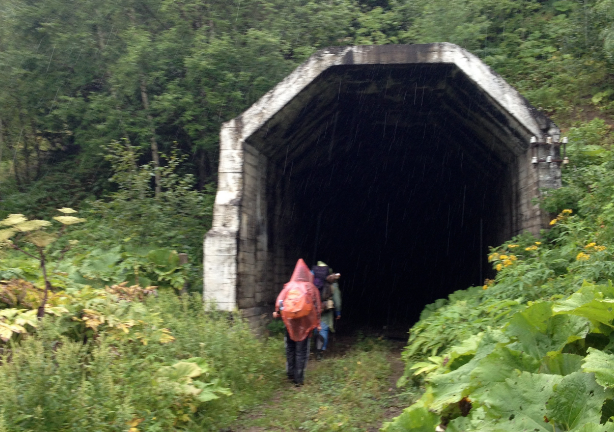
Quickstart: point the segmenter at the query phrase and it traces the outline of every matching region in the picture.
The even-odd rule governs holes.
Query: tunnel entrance
[[[378,66],[341,67],[329,71],[331,84],[340,76],[337,101],[324,107],[314,107],[321,115],[315,143],[294,149],[294,141],[285,142],[286,151],[271,151],[264,142],[258,148],[269,155],[269,163],[282,164],[282,176],[272,181],[288,184],[296,221],[292,230],[298,253],[310,263],[322,260],[345,276],[342,282],[347,318],[371,325],[391,325],[415,321],[424,306],[456,290],[479,284],[490,274],[485,260],[488,245],[495,245],[509,237],[513,228],[506,216],[513,214],[512,183],[514,154],[488,147],[466,124],[469,116],[456,113],[469,110],[468,104],[478,104],[473,97],[460,98],[447,90],[454,79],[461,88],[471,88],[454,66],[429,65],[384,67]]]
[[[240,308],[252,320],[271,309],[277,293],[289,277],[298,257],[311,265],[321,259],[343,275],[344,319],[371,326],[412,324],[425,305],[456,290],[482,284],[485,277],[491,276],[486,260],[488,246],[496,245],[524,230],[539,231],[544,217],[532,201],[543,187],[556,187],[560,177],[556,170],[531,167],[527,153],[529,137],[558,134],[555,124],[536,111],[501,79],[470,54],[450,43],[407,46],[355,47],[325,51],[315,55],[243,115],[225,125],[221,132],[220,179],[214,214],[214,225],[205,240],[205,299],[214,300],[224,309]]]

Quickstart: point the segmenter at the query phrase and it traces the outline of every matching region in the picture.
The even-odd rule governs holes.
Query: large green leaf
[[[219,397],[215,392],[210,389],[206,388],[204,388],[197,394],[196,399],[200,401],[201,402],[207,402],[216,399],[220,398]]]
[[[402,414],[391,422],[385,423],[382,429],[385,432],[403,432],[407,431],[416,432],[434,432],[436,427],[440,422],[440,417],[434,414],[424,407],[418,404],[414,404],[404,410]]]
[[[179,265],[179,257],[176,251],[167,249],[157,249],[150,251],[147,255],[147,259],[151,262],[156,266],[168,272],[175,270]]]
[[[590,422],[599,423],[601,416],[601,408],[606,398],[606,395],[603,389],[595,380],[594,375],[581,372],[575,372],[564,377],[558,385],[556,385],[553,393],[547,404],[548,410],[547,417],[563,430],[568,431]]]
[[[231,396],[232,392],[227,388],[219,386],[219,382],[217,379],[211,382],[206,383],[199,381],[194,381],[193,386],[200,390],[196,398],[201,402],[205,402],[219,398],[218,394],[227,396]]]
[[[614,432],[614,423],[610,422],[605,424],[593,423],[589,423],[585,424],[580,427],[573,430],[575,432]]]
[[[447,374],[435,375],[429,378],[433,400],[429,407],[435,411],[439,412],[448,405],[459,402],[463,397],[467,396],[470,385],[470,378],[469,374],[477,363],[477,359],[472,361],[456,370]]]
[[[455,370],[448,373],[438,374],[428,377],[428,381],[431,385],[431,390],[433,398],[429,408],[438,412],[450,404],[459,402],[463,397],[468,396],[469,392],[472,387],[471,378],[471,373],[475,367],[497,347],[503,341],[508,340],[499,332],[491,331],[486,333],[480,340],[474,357],[467,363]]]
[[[560,315],[552,316],[551,302],[536,303],[524,311],[516,314],[511,320],[506,330],[507,334],[515,337],[518,341],[518,345],[513,345],[514,349],[525,351],[536,358],[540,359],[549,353],[562,350],[567,344],[585,337],[589,331],[589,323],[587,319],[582,317],[569,315]]]
[[[448,366],[455,370],[454,364],[457,363],[457,360],[469,356],[474,356],[484,335],[482,332],[481,332],[466,339],[460,344],[452,348],[447,356],[448,360]]]
[[[614,318],[614,299],[604,298],[603,293],[593,290],[595,289],[584,289],[575,293],[567,299],[558,303],[553,307],[553,311],[558,314],[569,314],[584,317],[592,321],[595,321],[612,326],[611,322]]]
[[[172,380],[180,382],[183,381],[200,376],[202,373],[202,369],[195,363],[183,361],[174,364],[171,366],[162,367],[158,370],[158,374]]]
[[[594,348],[589,348],[588,355],[584,358],[584,362],[582,366],[582,371],[589,373],[594,373],[596,382],[605,387],[610,388],[614,388],[614,355],[608,354]]]
[[[474,415],[475,409],[473,409],[468,417],[458,417],[452,420],[448,425],[445,432],[472,432],[484,427],[484,420],[483,415],[476,419],[474,419]]]
[[[481,403],[485,408],[487,416],[495,426],[502,426],[504,430],[514,431],[519,430],[544,430],[551,431],[552,427],[544,420],[547,413],[546,403],[552,395],[554,386],[559,383],[562,377],[557,375],[541,374],[534,374],[527,372],[522,372],[511,378],[506,379],[505,382],[497,383],[482,396]],[[529,429],[521,429],[527,427]]]
[[[522,328],[529,327],[543,333],[547,330],[549,318],[553,315],[552,310],[552,302],[539,302],[531,305],[526,309],[514,315],[510,321],[510,325],[507,331],[509,333],[517,326],[521,326]]]
[[[206,360],[207,359],[205,359],[201,357],[194,357],[184,360],[184,362],[193,363],[195,363],[201,369],[201,373],[205,373],[209,372],[210,367]]]
[[[108,250],[96,249],[90,252],[86,259],[83,260],[80,270],[80,273],[88,279],[101,279],[105,281],[110,281],[117,272],[117,264],[121,259],[120,247],[115,247]]]
[[[543,373],[562,375],[564,376],[580,370],[583,357],[575,354],[556,352],[547,355],[543,358],[540,370]]]
[[[503,382],[512,375],[513,370],[524,371],[533,373],[538,371],[539,365],[539,361],[532,357],[524,353],[510,349],[509,347],[503,346],[497,348],[491,353],[480,361],[470,374],[472,387],[482,387],[491,386],[499,382]]]

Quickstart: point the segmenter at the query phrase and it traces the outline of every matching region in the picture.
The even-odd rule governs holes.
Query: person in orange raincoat
[[[289,379],[293,381],[297,387],[304,384],[304,371],[308,360],[310,342],[309,337],[311,332],[316,328],[320,329],[321,307],[320,293],[313,283],[313,275],[303,260],[299,259],[289,282],[285,284],[283,289],[278,296],[275,305],[274,319],[278,317],[280,313],[286,328],[284,339],[287,359],[286,366],[286,371]]]

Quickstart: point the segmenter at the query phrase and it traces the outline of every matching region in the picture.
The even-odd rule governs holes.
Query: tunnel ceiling
[[[381,132],[380,147],[411,131],[415,135],[435,128],[442,138],[463,146],[468,163],[480,169],[484,163],[501,168],[527,149],[526,138],[520,135],[517,122],[477,85],[453,64],[411,64],[407,65],[355,65],[330,67],[246,140],[276,164],[285,164],[288,160],[300,161],[294,168],[300,171],[303,165],[312,165],[315,161],[328,159],[333,152],[351,154],[361,134],[379,128]]]

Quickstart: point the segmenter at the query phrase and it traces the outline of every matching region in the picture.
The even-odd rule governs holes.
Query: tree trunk
[[[17,188],[17,191],[24,192],[24,184],[21,177],[19,169],[19,161],[17,155],[19,148],[19,144],[23,130],[22,128],[16,140],[10,128],[5,121],[3,124],[3,130],[6,135],[6,140],[7,150],[9,153],[8,160],[12,159],[12,167]],[[4,135],[2,139],[4,140]],[[12,155],[10,154],[12,151]]]
[[[22,181],[26,184],[30,183],[30,147],[28,144],[28,132],[23,124],[23,121],[21,122],[23,133],[22,131],[23,145],[22,153],[23,155],[23,160],[25,167],[25,169],[21,177]],[[23,119],[19,116],[22,121]]]
[[[199,153],[198,159],[198,163],[197,167],[198,171],[198,182],[197,186],[199,190],[202,190],[206,182],[205,154],[205,150],[201,150],[197,152]]]
[[[25,169],[23,177],[24,178],[26,183],[29,183],[30,178],[30,150],[28,144],[28,140],[26,137],[27,133],[24,133],[23,140],[23,155],[24,159]]]
[[[0,120],[0,166],[1,168],[2,161],[3,149],[4,145],[3,134],[3,123],[1,117]]]
[[[118,112],[121,112],[121,108],[115,87],[110,83],[111,72],[107,69],[101,77],[101,81],[106,79],[109,85],[109,89],[112,96],[116,103],[115,108]],[[100,24],[96,24],[96,30],[98,42],[99,50],[100,54],[103,59],[103,63],[106,64],[106,61],[104,61],[103,52],[106,48],[105,39],[105,35]],[[129,140],[128,134],[127,134],[122,121],[120,121],[120,128],[123,138]],[[101,16],[101,14],[96,11],[97,15]]]
[[[209,152],[202,149],[198,151],[198,162],[197,166],[198,172],[198,189],[202,190],[209,181],[211,181],[212,172],[211,163],[211,158]]]
[[[41,177],[42,163],[42,153],[37,135],[37,130],[36,125],[32,119],[31,121],[31,126],[33,131],[34,143],[34,148],[36,155],[36,170],[35,179],[39,179]]]
[[[158,145],[156,140],[155,129],[153,119],[149,110],[149,103],[145,76],[141,71],[140,78],[140,87],[143,106],[146,112],[151,134],[150,138],[152,154],[152,158],[155,170],[155,197],[158,198],[161,192],[161,175],[159,171],[160,167]],[[132,25],[136,27],[136,20],[134,8],[130,8],[128,14]]]
[[[20,139],[23,139],[23,146],[22,153],[24,161],[25,169],[21,177],[22,182],[26,185],[29,183],[30,177],[30,151],[27,138],[28,134],[23,117],[21,111],[21,107],[19,106],[20,113],[19,114],[19,118],[22,129],[20,136]],[[17,174],[17,166],[16,163],[14,169]],[[18,146],[20,142],[16,142],[16,146]]]
[[[151,144],[152,155],[155,171],[155,198],[159,197],[161,190],[161,175],[159,170],[160,166],[159,157],[158,145],[156,140],[154,124],[153,123],[153,119],[150,113],[149,108],[148,94],[147,94],[145,78],[141,75],[140,85],[142,101],[145,110],[147,114],[147,118],[149,123],[151,136],[150,140]]]
[[[17,153],[17,147],[18,143],[14,143],[13,150],[13,162],[12,166],[13,168],[15,180],[17,188],[20,192],[24,192],[24,189],[22,180],[19,174],[18,162],[16,157]]]

